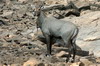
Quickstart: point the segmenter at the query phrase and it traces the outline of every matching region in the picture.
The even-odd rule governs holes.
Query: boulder
[[[63,20],[70,21],[77,25],[79,29],[79,32],[76,43],[78,46],[82,48],[82,50],[88,51],[92,52],[91,51],[93,52],[95,56],[100,57],[100,48],[99,50],[100,46],[100,43],[99,45],[100,41],[100,21],[99,23],[100,19],[100,11],[91,12],[93,11],[90,12],[85,14],[79,17],[68,18],[68,17],[63,19]]]

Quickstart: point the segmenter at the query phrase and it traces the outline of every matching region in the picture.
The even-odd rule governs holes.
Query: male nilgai
[[[68,58],[66,61],[70,61],[69,60],[71,56],[71,52],[73,54],[72,61],[73,62],[75,58],[76,50],[76,45],[75,41],[76,43],[76,38],[79,30],[78,30],[77,26],[70,22],[68,22],[56,19],[56,18],[51,17],[47,17],[41,8],[43,6],[41,5],[36,5],[40,7],[36,7],[35,12],[34,10],[34,15],[38,17],[37,20],[37,28],[38,26],[41,30],[43,34],[46,39],[47,43],[47,55],[50,55],[51,54],[51,50],[52,44],[51,45],[52,41],[52,38],[55,37],[59,37],[64,41],[66,48],[68,45],[69,49],[69,53]]]

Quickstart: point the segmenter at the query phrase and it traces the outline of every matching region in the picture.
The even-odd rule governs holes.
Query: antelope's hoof
[[[71,58],[68,62],[73,63],[74,63],[74,59]]]
[[[66,59],[66,63],[69,62],[70,63],[74,63],[74,59],[68,59],[70,60]]]
[[[51,54],[47,54],[44,56],[48,57],[51,57]]]

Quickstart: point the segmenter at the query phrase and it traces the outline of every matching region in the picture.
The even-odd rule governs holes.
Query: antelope
[[[65,45],[63,46],[68,47],[69,51],[68,57],[66,61],[67,63],[70,59],[72,53],[73,54],[72,57],[73,55],[71,62],[74,62],[76,53],[76,38],[78,34],[79,30],[77,26],[71,22],[67,21],[60,20],[53,17],[47,17],[42,8],[43,8],[43,2],[39,3],[41,4],[35,5],[35,9],[33,15],[36,16],[37,16],[37,23],[36,21],[37,25],[37,28],[40,28],[43,34],[46,39],[47,45],[47,55],[46,53],[47,56],[51,55],[52,44],[52,40],[54,37],[59,38],[59,37],[64,41]]]

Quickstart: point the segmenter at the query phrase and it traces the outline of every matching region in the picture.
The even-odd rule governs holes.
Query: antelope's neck
[[[41,11],[39,16],[38,19],[39,25],[41,28],[42,23],[44,22],[46,17],[45,13]]]

